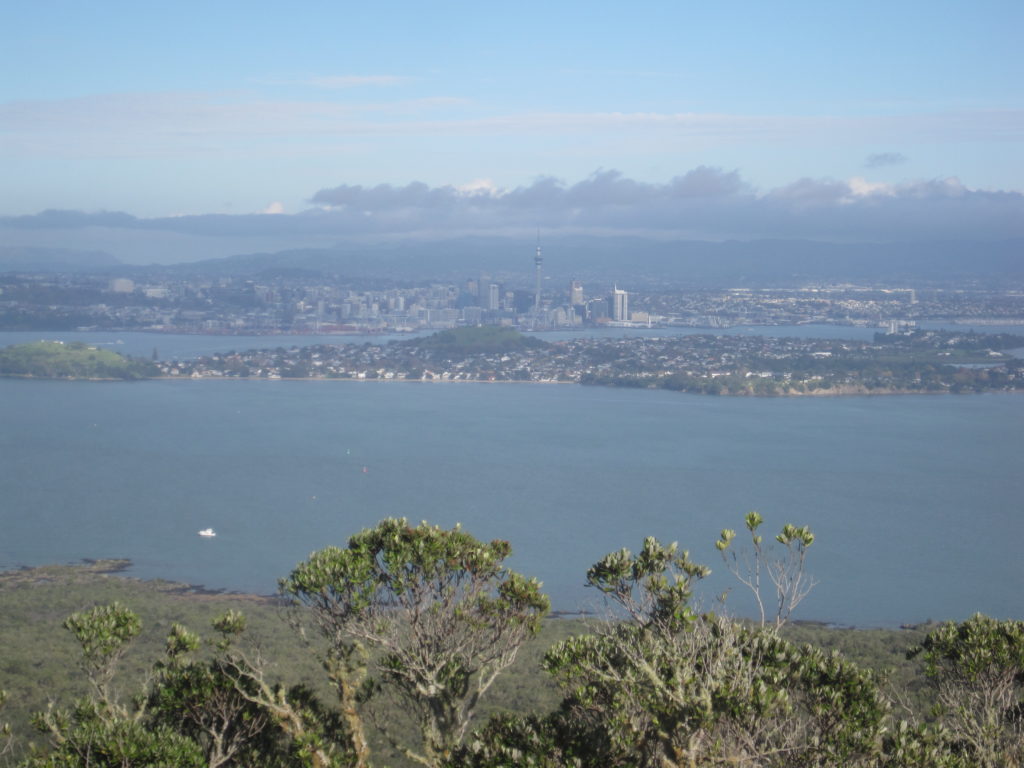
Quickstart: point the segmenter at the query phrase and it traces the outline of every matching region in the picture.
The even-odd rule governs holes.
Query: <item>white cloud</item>
[[[731,238],[792,238],[854,240],[994,239],[1024,237],[1024,195],[1017,192],[993,192],[969,189],[956,179],[925,180],[889,185],[857,177],[847,181],[805,178],[759,193],[737,172],[701,166],[662,183],[639,182],[613,170],[603,170],[571,185],[552,177],[541,177],[528,185],[505,189],[484,181],[458,187],[431,187],[425,184],[361,186],[345,185],[318,191],[310,202],[323,207],[320,222],[327,226],[351,226],[381,234],[485,231],[517,229],[527,231],[539,225],[557,231],[639,232],[710,239]],[[370,230],[365,229],[368,213],[374,214]]]
[[[266,208],[262,210],[262,214],[277,215],[284,214],[285,210],[284,205],[280,202],[275,202],[270,203]]]
[[[470,195],[487,195],[494,196],[502,193],[491,179],[484,179],[473,180],[464,184],[455,186],[455,189],[462,193]]]
[[[891,185],[880,182],[871,182],[861,177],[853,177],[847,181],[852,197],[864,197],[874,195],[889,196],[893,196],[897,193],[895,188]]]

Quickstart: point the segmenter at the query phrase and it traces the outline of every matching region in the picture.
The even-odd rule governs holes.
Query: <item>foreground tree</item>
[[[30,757],[25,763],[26,768],[77,768],[81,766],[130,768],[157,765],[197,768],[204,765],[203,756],[198,745],[167,727],[151,727],[144,720],[144,707],[123,704],[112,686],[118,662],[141,629],[141,621],[135,613],[118,602],[73,614],[64,623],[65,628],[72,632],[82,649],[81,664],[90,682],[91,695],[78,701],[71,710],[62,710],[51,707],[45,712],[36,714],[33,721],[37,729],[50,737],[50,751]]]
[[[266,681],[263,662],[256,651],[243,651],[236,642],[246,628],[243,614],[231,610],[214,621],[214,628],[219,634],[213,659],[197,659],[193,655],[200,646],[199,637],[175,624],[167,642],[167,660],[157,665],[158,672],[148,696],[148,720],[156,725],[173,728],[201,746],[209,768],[227,765],[302,766],[329,768],[352,765],[353,757],[349,738],[342,723],[305,686],[287,687]]]
[[[780,628],[787,622],[796,608],[814,587],[815,582],[806,572],[807,551],[814,541],[814,535],[807,526],[798,527],[786,523],[774,539],[782,549],[773,549],[764,545],[763,536],[758,532],[764,518],[756,511],[751,511],[744,518],[744,524],[750,536],[749,548],[739,550],[731,545],[737,532],[724,528],[715,544],[726,566],[735,577],[752,592],[759,610],[761,626],[765,626],[770,615],[775,628]],[[774,599],[765,595],[766,582],[770,582],[775,592]]]
[[[925,671],[936,692],[935,713],[953,753],[963,758],[965,764],[985,768],[1007,768],[1024,765],[1024,621],[1000,621],[978,614],[963,623],[947,623],[930,633],[920,646],[911,650],[909,656],[921,656],[925,663]]]
[[[60,737],[46,756],[31,757],[22,764],[24,768],[149,768],[153,766],[164,766],[176,768],[204,768],[207,764],[199,746],[187,738],[166,727],[147,727],[143,723],[131,720],[103,721],[86,711],[76,711],[64,725]]]
[[[518,755],[516,764],[543,766],[638,766],[664,768],[691,766],[875,766],[879,760],[887,708],[874,677],[836,655],[794,645],[780,638],[773,627],[749,628],[711,614],[699,615],[689,606],[694,586],[710,572],[672,544],[666,546],[649,537],[635,556],[626,549],[608,555],[588,570],[587,582],[610,598],[622,615],[596,627],[593,634],[574,637],[550,649],[543,664],[568,692],[560,710],[544,718],[496,718],[457,754],[454,765],[482,768],[509,764]]]
[[[82,648],[81,665],[89,680],[97,717],[105,722],[129,718],[129,710],[121,702],[112,685],[117,666],[130,644],[141,632],[141,621],[135,613],[118,602],[108,605],[95,607],[91,610],[75,613],[66,619],[63,626],[72,633]]]
[[[305,608],[315,627],[330,643],[326,664],[338,688],[361,763],[368,761],[368,749],[362,731],[360,699],[369,692],[368,673],[371,666],[378,672],[381,688],[394,692],[419,723],[420,749],[411,748],[382,724],[391,742],[410,758],[428,766],[440,766],[465,736],[480,698],[503,670],[512,664],[521,645],[538,630],[549,605],[536,580],[529,580],[502,566],[511,551],[507,541],[480,542],[457,527],[450,530],[428,525],[410,526],[405,519],[389,519],[351,538],[346,549],[330,547],[314,553],[281,582],[281,591]]]
[[[66,711],[52,706],[33,718],[36,728],[49,736],[49,750],[36,752],[23,764],[24,768],[83,768],[161,766],[220,768],[229,765],[331,768],[352,765],[352,756],[345,730],[307,690],[266,683],[262,666],[232,644],[244,630],[244,616],[231,610],[213,623],[220,637],[213,645],[213,655],[195,658],[202,644],[199,637],[176,623],[168,637],[166,658],[156,663],[143,689],[125,705],[112,688],[118,662],[141,629],[141,621],[133,611],[116,603],[71,615],[65,624],[82,646],[82,665],[91,683],[91,693]]]
[[[154,723],[179,730],[204,748],[208,768],[219,768],[246,753],[249,746],[270,726],[267,713],[253,705],[239,693],[235,679],[226,673],[220,660],[209,662],[195,660],[191,656],[201,645],[199,637],[176,623],[167,641],[167,658],[159,664],[157,678],[150,691],[147,703]]]
[[[604,627],[597,635],[571,640],[552,650],[546,660],[549,669],[565,682],[582,706],[595,708],[607,718],[611,742],[628,753],[633,749],[644,765],[853,765],[874,758],[886,710],[873,676],[838,657],[786,642],[771,629],[754,630],[710,614],[696,615],[689,604],[693,584],[710,571],[690,561],[687,553],[649,538],[636,558],[625,552],[608,555],[589,570],[587,581],[627,609],[633,621]]]

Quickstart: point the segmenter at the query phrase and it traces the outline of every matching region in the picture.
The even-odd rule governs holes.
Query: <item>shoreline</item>
[[[130,558],[83,558],[77,561],[62,563],[50,563],[32,566],[23,564],[6,567],[0,566],[0,592],[10,588],[28,587],[68,583],[80,583],[91,578],[102,579],[113,577],[131,583],[147,586],[163,593],[181,597],[205,600],[220,599],[232,599],[270,604],[279,604],[281,598],[275,594],[265,595],[222,588],[213,588],[200,584],[167,580],[162,578],[141,578],[128,573],[135,565]]]
[[[51,586],[70,583],[81,584],[91,579],[114,578],[178,598],[204,601],[235,600],[274,606],[282,604],[282,598],[276,594],[263,594],[218,588],[159,578],[139,578],[128,573],[135,564],[130,558],[83,558],[75,562],[45,564],[34,566],[26,565],[0,566],[0,593],[8,589],[31,588],[38,586]],[[792,619],[789,624],[795,627],[818,628],[835,631],[907,631],[942,623],[930,620],[922,622],[893,625],[855,625],[812,619]],[[601,620],[594,610],[578,608],[553,608],[545,615],[546,620]],[[755,621],[752,617],[734,617],[735,621],[744,622]]]
[[[668,389],[660,387],[633,387],[611,384],[584,385],[577,381],[524,381],[508,380],[422,379],[318,377],[278,377],[274,378],[254,376],[244,377],[220,376],[156,376],[137,379],[70,377],[40,377],[28,374],[0,374],[0,378],[41,381],[82,382],[102,383],[109,382],[181,381],[282,382],[333,382],[367,384],[467,384],[570,385],[604,387],[611,389],[629,389],[672,392],[676,394],[724,398],[761,398],[766,399],[816,397],[861,397],[919,395],[972,395],[995,394],[1021,394],[1021,389],[998,389],[964,392],[917,390],[880,389],[875,390],[858,387],[843,387],[801,392],[793,391],[765,394],[749,392],[737,393],[722,392],[717,394]]]

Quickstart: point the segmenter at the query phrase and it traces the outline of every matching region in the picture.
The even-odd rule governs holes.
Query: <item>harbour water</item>
[[[452,526],[458,522],[479,538],[509,538],[514,548],[512,567],[543,580],[557,610],[601,609],[597,596],[583,586],[586,568],[605,553],[623,547],[637,549],[647,534],[678,542],[715,571],[702,592],[705,603],[732,584],[712,544],[723,527],[740,528],[743,513],[758,508],[771,530],[786,522],[810,525],[818,536],[808,560],[818,586],[797,613],[800,618],[866,626],[966,617],[975,611],[1024,619],[1024,581],[1020,551],[1024,536],[1024,400],[1014,395],[754,399],[701,397],[668,392],[522,384],[383,384],[330,381],[158,381],[113,383],[0,380],[0,568],[112,556],[132,559],[132,573],[233,590],[273,593],[277,579],[317,548],[337,543],[388,515]],[[735,588],[726,602],[735,613],[749,613],[751,603]],[[209,526],[218,532],[212,539],[196,535]]]

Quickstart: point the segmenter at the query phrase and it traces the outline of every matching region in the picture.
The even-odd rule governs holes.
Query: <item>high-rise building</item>
[[[584,299],[582,283],[577,280],[573,280],[570,282],[569,295],[569,303],[572,307],[584,304]]]
[[[500,285],[490,282],[486,302],[483,307],[488,310],[495,311],[500,309]]]
[[[609,312],[613,321],[621,322],[629,320],[628,301],[628,292],[615,287],[609,299]]]

